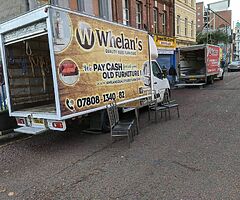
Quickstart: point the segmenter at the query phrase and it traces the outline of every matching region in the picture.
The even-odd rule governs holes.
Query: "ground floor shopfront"
[[[158,52],[158,56],[157,61],[159,65],[160,65],[162,69],[167,71],[167,75],[169,70],[169,69],[172,65],[175,69],[177,66],[177,58],[176,43],[176,39],[172,37],[168,37],[159,35],[154,35],[154,40],[157,47]],[[168,79],[171,80],[171,76],[168,75]]]

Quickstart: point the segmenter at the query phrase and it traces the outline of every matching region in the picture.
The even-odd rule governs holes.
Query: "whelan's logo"
[[[139,51],[141,52],[143,49],[143,41],[139,39],[137,38],[139,37],[131,38],[126,37],[122,32],[118,35],[114,35],[111,30],[102,30],[95,28],[95,30],[93,30],[91,26],[88,23],[84,22],[79,22],[78,26],[76,30],[76,37],[77,41],[82,49],[86,51],[90,50],[97,44],[101,47],[109,48],[126,50]]]
[[[76,31],[76,37],[79,44],[84,50],[91,50],[93,47],[95,43],[95,37],[91,27],[89,24],[82,22],[80,22]]]

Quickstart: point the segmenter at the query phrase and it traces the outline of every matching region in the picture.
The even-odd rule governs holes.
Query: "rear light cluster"
[[[52,124],[54,128],[58,128],[62,129],[63,127],[63,123],[61,122],[52,122]]]
[[[48,128],[52,130],[65,131],[66,129],[66,125],[65,121],[60,121],[52,120],[48,120]]]
[[[27,120],[27,118],[21,117],[17,117],[16,120],[18,126],[24,126],[22,127],[26,126],[41,127],[43,126],[52,130],[65,131],[66,129],[66,123],[63,119],[63,121],[55,120],[47,120],[47,124],[43,123],[44,124],[40,124],[40,122],[33,123],[29,123]],[[33,119],[33,121],[36,120],[38,119]],[[38,125],[39,124],[41,125]]]
[[[26,119],[24,118],[16,118],[17,125],[20,126],[26,126]]]

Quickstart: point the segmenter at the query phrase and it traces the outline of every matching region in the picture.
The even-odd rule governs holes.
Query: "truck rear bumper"
[[[48,129],[44,127],[40,128],[41,127],[22,127],[14,129],[15,132],[20,133],[35,135],[48,131]]]

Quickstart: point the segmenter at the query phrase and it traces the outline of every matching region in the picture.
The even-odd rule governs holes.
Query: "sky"
[[[230,6],[229,10],[232,10],[232,21],[235,23],[232,25],[236,25],[235,24],[238,20],[240,23],[240,0],[230,0]],[[198,2],[204,2],[205,6],[209,3],[211,3],[220,1],[222,0],[195,0]]]

